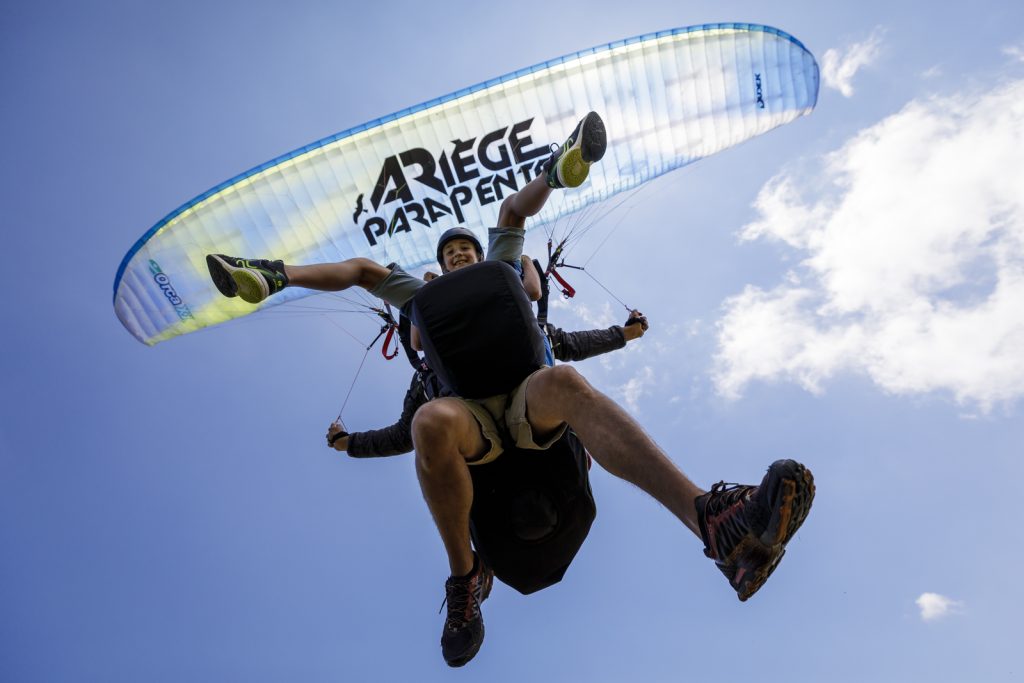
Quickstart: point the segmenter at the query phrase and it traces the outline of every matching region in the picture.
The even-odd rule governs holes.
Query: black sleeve
[[[353,433],[349,435],[347,452],[351,457],[364,458],[390,456],[411,452],[413,448],[411,433],[411,423],[416,410],[427,401],[419,374],[416,373],[405,396],[402,413],[398,421],[392,425],[381,429]]]
[[[625,335],[622,327],[617,325],[608,328],[573,332],[568,332],[549,324],[545,326],[552,346],[552,351],[555,358],[562,361],[578,361],[615,350],[623,348],[626,343]]]

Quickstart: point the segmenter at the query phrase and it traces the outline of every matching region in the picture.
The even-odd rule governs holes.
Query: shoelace
[[[748,485],[743,485],[736,483],[728,483],[723,480],[713,485],[710,493],[719,495],[722,497],[714,497],[709,500],[709,506],[714,503],[717,504],[718,501],[727,500],[729,505],[733,504],[741,497],[736,494],[746,492],[743,490],[753,488]]]
[[[555,156],[562,150],[562,146],[555,143],[551,143],[548,145],[549,151],[549,155],[546,160],[544,160],[542,168],[545,173],[551,170]]]
[[[473,615],[479,614],[480,608],[480,601],[476,595],[476,591],[472,586],[472,581],[456,582],[446,585],[446,596],[439,610],[439,614],[444,610],[446,603],[448,608],[447,620],[457,629],[468,623],[465,617],[466,610],[470,605],[471,599],[474,604]]]
[[[740,507],[729,512],[731,508],[744,501],[747,493],[755,487],[722,481],[712,486],[711,495],[705,509],[705,519],[725,513],[726,517],[715,520],[715,537],[716,545],[715,552],[723,560],[750,530],[749,525]]]

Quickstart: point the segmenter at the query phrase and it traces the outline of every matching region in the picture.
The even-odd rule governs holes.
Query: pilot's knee
[[[414,416],[411,427],[414,443],[425,445],[431,445],[449,440],[454,431],[453,428],[459,417],[447,400],[439,399],[428,403],[419,408]]]
[[[548,371],[548,382],[560,392],[574,395],[584,392],[589,391],[591,387],[588,381],[576,370],[571,366],[566,364],[562,364],[550,368]]]

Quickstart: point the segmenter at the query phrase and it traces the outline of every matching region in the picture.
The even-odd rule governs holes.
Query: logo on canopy
[[[414,223],[428,228],[446,217],[454,217],[454,224],[466,223],[462,207],[472,203],[485,206],[519,190],[539,173],[550,153],[548,146],[534,144],[530,129],[535,118],[531,118],[499,128],[481,136],[454,140],[437,155],[424,148],[413,148],[385,158],[368,203],[366,193],[360,194],[355,203],[352,219],[357,225],[364,214],[370,214],[362,223],[362,231],[370,246],[376,246],[379,240],[392,238],[399,233],[412,231]]]

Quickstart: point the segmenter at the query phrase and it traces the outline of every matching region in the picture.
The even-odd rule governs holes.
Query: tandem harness
[[[470,467],[475,494],[470,516],[470,530],[475,549],[499,579],[525,595],[559,583],[586,538],[597,512],[589,480],[589,457],[573,431],[569,430],[547,450],[518,449],[511,443],[504,444],[504,453],[491,463]],[[488,261],[452,271],[420,288],[405,311],[418,327],[426,356],[426,367],[407,352],[417,372],[435,374],[445,391],[467,398],[485,398],[512,391],[530,374],[544,365],[544,341],[518,274],[507,263]]]

